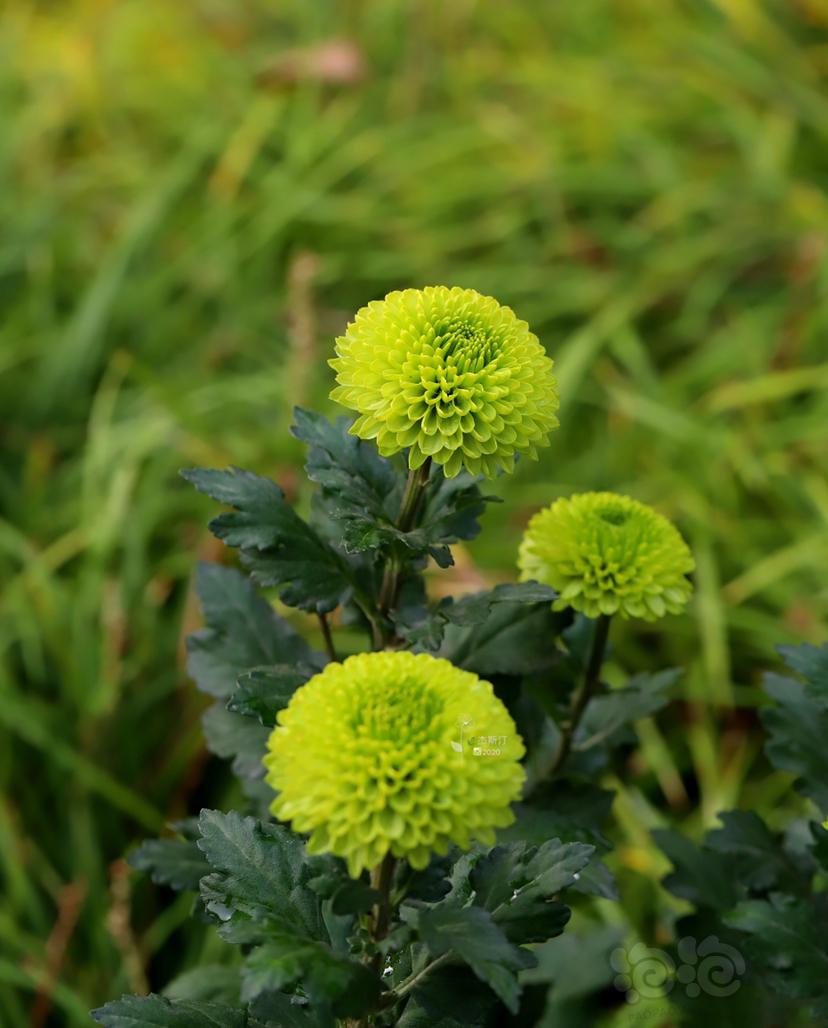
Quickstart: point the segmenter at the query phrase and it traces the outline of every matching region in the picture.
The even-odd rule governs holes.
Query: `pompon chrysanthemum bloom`
[[[493,477],[499,468],[512,470],[516,453],[536,457],[536,449],[557,425],[558,394],[551,361],[534,333],[507,307],[469,288],[437,286],[395,292],[362,308],[336,343],[337,357],[329,362],[336,372],[338,385],[330,396],[359,414],[350,432],[364,439],[376,439],[380,454],[389,456],[408,448],[410,468],[420,467],[430,456],[451,478],[464,467],[472,473]]]
[[[277,818],[291,822],[295,832],[310,832],[309,853],[330,852],[345,858],[352,877],[379,864],[389,851],[417,868],[425,867],[432,853],[445,854],[452,842],[466,849],[474,838],[492,846],[496,829],[514,821],[509,804],[518,797],[525,774],[519,762],[525,750],[511,717],[489,683],[438,658],[404,652],[377,652],[353,656],[340,663],[332,663],[296,691],[270,736],[265,762],[267,781],[278,793],[270,808]]]
[[[560,499],[531,518],[520,546],[518,561],[522,580],[537,580],[559,591],[555,609],[571,607],[591,617],[616,614],[653,620],[665,614],[681,612],[693,589],[686,576],[695,566],[690,550],[672,523],[646,505],[625,496],[599,491]]]

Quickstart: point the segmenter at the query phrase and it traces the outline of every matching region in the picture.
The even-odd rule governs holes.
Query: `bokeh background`
[[[562,396],[561,427],[540,462],[495,485],[505,500],[437,588],[470,589],[513,576],[517,538],[531,511],[560,494],[591,487],[624,490],[675,518],[697,555],[697,593],[690,613],[653,629],[629,626],[616,636],[615,668],[687,664],[679,702],[668,717],[638,725],[639,744],[616,802],[620,915],[658,928],[675,905],[655,884],[667,865],[649,842],[649,828],[669,822],[696,836],[723,806],[754,806],[772,821],[788,802],[788,778],[766,773],[754,711],[761,700],[760,671],[775,664],[774,644],[828,636],[828,93],[828,5],[822,0],[581,0],[577,4],[523,0],[180,0],[7,0],[0,8],[0,788],[0,1019],[4,1026],[86,1025],[86,1009],[122,992],[158,987],[202,954],[220,960],[219,943],[188,919],[189,899],[174,901],[125,869],[123,852],[172,818],[233,800],[225,770],[203,752],[197,699],[184,671],[183,636],[199,623],[189,586],[195,559],[221,557],[204,529],[211,505],[175,476],[180,465],[240,465],[275,476],[304,505],[299,449],[287,432],[293,403],[329,406],[331,341],[357,307],[393,288],[441,282],[491,292],[529,321],[556,360]]]

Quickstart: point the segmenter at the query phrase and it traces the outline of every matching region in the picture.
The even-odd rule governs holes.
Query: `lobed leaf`
[[[200,817],[201,836],[198,845],[213,870],[202,882],[202,893],[207,909],[226,922],[237,910],[255,921],[263,921],[277,930],[294,932],[302,938],[324,941],[328,939],[318,898],[307,886],[306,864],[307,858],[304,842],[282,825],[257,821],[234,812],[224,813],[213,810],[203,810]]]
[[[663,884],[673,894],[700,907],[710,907],[722,911],[731,909],[742,896],[741,885],[732,874],[732,862],[726,854],[699,847],[677,832],[667,829],[652,831],[653,838],[673,864],[675,870],[664,878]]]
[[[152,994],[148,996],[126,996],[92,1012],[93,1019],[104,1028],[254,1028],[259,1023],[250,1020],[246,1010],[218,1003],[195,1001],[172,1001],[164,997]]]
[[[774,674],[765,675],[765,689],[777,703],[761,712],[762,721],[770,737],[766,745],[767,756],[775,767],[798,774],[797,788],[816,803],[824,814],[828,813],[828,749],[824,744],[824,725],[828,709],[828,644],[820,648],[803,645],[796,647],[782,647],[780,651],[790,669],[803,676],[804,682]]]
[[[489,985],[512,1013],[517,1013],[520,990],[516,973],[536,964],[531,954],[512,944],[487,911],[479,907],[457,907],[445,902],[437,906],[415,911],[415,921],[419,937],[434,958],[452,952],[462,959],[482,981]]]
[[[177,890],[198,890],[200,879],[209,872],[209,865],[194,841],[162,838],[144,841],[129,854],[128,863],[137,870],[148,872],[152,881],[158,884],[165,885]]]
[[[269,728],[275,725],[278,712],[287,706],[294,692],[317,672],[317,668],[309,664],[298,663],[294,665],[276,665],[269,667],[255,668],[241,675],[227,705],[229,711],[251,718],[257,718],[260,724]]]
[[[183,477],[201,491],[222,503],[232,506],[236,510],[218,516],[210,522],[210,530],[226,544],[240,549],[242,562],[260,585],[279,587],[281,599],[288,605],[321,613],[330,611],[349,597],[351,588],[347,565],[337,554],[288,504],[280,487],[273,481],[237,468],[226,470],[188,469],[181,472]]]
[[[611,746],[622,729],[634,722],[654,714],[669,702],[668,692],[681,676],[683,670],[675,668],[652,674],[641,674],[632,677],[625,687],[597,695],[589,702],[576,735],[575,749],[582,752],[597,746]]]
[[[202,607],[206,628],[188,636],[188,671],[202,691],[219,698],[227,698],[233,693],[239,675],[252,668],[263,665],[306,663],[322,667],[322,655],[315,654],[301,636],[257,592],[248,578],[237,570],[210,563],[199,563],[196,574],[196,591]]]
[[[307,939],[290,932],[271,932],[266,943],[254,949],[246,959],[243,969],[243,997],[249,1001],[269,990],[281,990],[299,981],[312,1002],[330,1005],[333,1012],[340,1017],[358,1017],[374,1006],[379,998],[379,979],[364,965],[352,958],[336,954],[324,943]]]
[[[781,994],[812,1001],[815,1015],[828,1016],[828,997],[825,986],[828,975],[828,942],[825,931],[825,903],[815,903],[774,892],[767,900],[749,900],[741,903],[724,919],[727,924],[747,934],[750,938],[749,946],[752,956],[762,962],[764,975]]]

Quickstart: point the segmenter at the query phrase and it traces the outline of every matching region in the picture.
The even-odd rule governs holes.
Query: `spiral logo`
[[[629,948],[618,948],[610,955],[610,966],[617,972],[614,981],[615,987],[624,992],[627,1002],[633,1004],[642,998],[653,999],[665,996],[676,986],[683,986],[686,995],[691,999],[703,994],[717,998],[731,996],[740,988],[747,964],[741,953],[712,934],[699,943],[694,937],[683,937],[677,944],[678,965],[666,951],[651,948],[640,942]]]
[[[741,977],[746,971],[745,959],[738,950],[714,936],[706,937],[697,947],[695,938],[685,937],[679,941],[678,950],[682,963],[677,972],[677,979],[684,984],[687,997],[694,998],[703,992],[711,997],[723,998],[734,994],[741,986]]]
[[[631,1004],[637,1003],[641,998],[654,999],[662,997],[668,993],[673,986],[673,976],[675,972],[675,965],[670,955],[664,951],[647,947],[644,943],[638,942],[631,949],[618,948],[613,951],[610,957],[610,965],[617,973],[614,981],[615,987],[624,992],[626,1001]]]

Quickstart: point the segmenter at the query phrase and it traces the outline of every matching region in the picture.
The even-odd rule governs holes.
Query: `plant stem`
[[[317,615],[322,633],[325,649],[330,661],[337,662],[338,658],[333,641],[330,625],[326,614],[320,613]]]
[[[408,532],[416,526],[429,477],[432,462],[430,457],[417,469],[410,469],[396,527],[402,532]],[[387,622],[388,615],[395,605],[400,585],[401,566],[398,559],[392,556],[386,565],[378,598],[377,609],[381,624]],[[379,648],[389,643],[388,635],[384,628],[379,632],[374,633],[375,646],[379,643]]]
[[[569,715],[562,727],[561,738],[557,752],[548,772],[548,777],[554,777],[561,768],[571,751],[573,740],[582,716],[599,682],[609,632],[611,617],[607,615],[600,615],[596,622],[589,656],[583,680],[571,696]]]
[[[430,974],[439,967],[453,959],[455,955],[452,951],[448,951],[428,964],[420,971],[410,977],[400,984],[394,991],[393,996],[395,1002],[402,998],[415,988],[423,978]]]
[[[390,896],[394,873],[397,861],[395,857],[389,852],[378,867],[372,872],[372,885],[380,894],[381,898],[374,910],[374,921],[372,931],[372,936],[375,942],[380,941],[386,937],[390,923],[391,913],[391,901]],[[375,961],[380,956],[376,954]]]
[[[392,914],[391,891],[397,860],[389,851],[378,866],[373,869],[371,876],[371,886],[380,893],[380,899],[372,910],[371,937],[376,945],[387,936]],[[375,975],[381,975],[383,967],[382,954],[377,947],[376,952],[363,960]],[[374,1023],[374,1014],[368,1013],[358,1020],[347,1023],[354,1028],[367,1028]],[[388,994],[382,998],[387,1002]]]

